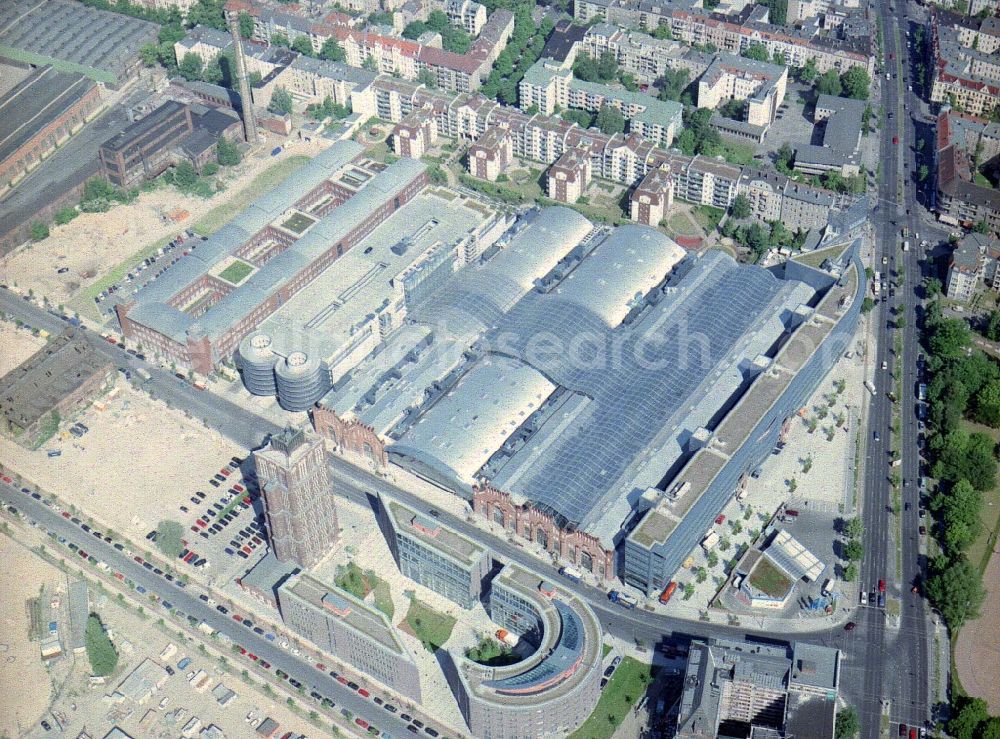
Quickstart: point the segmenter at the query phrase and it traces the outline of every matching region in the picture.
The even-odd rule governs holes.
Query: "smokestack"
[[[239,22],[239,10],[226,10],[226,20],[233,39],[236,67],[246,139],[249,144],[254,145],[259,142],[256,120],[254,115],[249,82],[243,48],[240,35]]]

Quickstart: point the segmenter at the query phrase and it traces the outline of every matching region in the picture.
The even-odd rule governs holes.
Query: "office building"
[[[278,592],[280,611],[285,624],[324,652],[378,681],[391,690],[417,703],[421,702],[420,678],[416,662],[384,614],[346,591],[325,584],[307,574],[298,574],[282,584]]]
[[[542,576],[514,565],[507,565],[492,582],[489,610],[491,619],[532,647],[531,654],[515,664],[501,667],[487,667],[446,651],[442,660],[446,678],[472,735],[492,739],[513,739],[523,737],[561,736],[573,732],[587,719],[599,700],[602,671],[602,633],[599,620],[589,606],[578,597],[546,581]]]
[[[306,429],[294,430],[290,427],[270,438],[266,447],[253,453],[258,481],[263,492],[269,537],[276,558],[282,562],[293,562],[304,568],[311,568],[327,554],[339,538],[337,514],[322,440]]]
[[[377,512],[378,523],[386,539],[398,568],[404,576],[438,593],[466,609],[471,608],[478,602],[483,588],[483,581],[491,567],[491,557],[485,549],[440,523],[437,519],[418,512],[395,501],[388,501],[379,496]]]
[[[815,104],[814,120],[817,126],[823,125],[821,145],[803,144],[795,146],[794,169],[810,175],[818,175],[827,172],[835,172],[845,177],[856,175],[862,172],[860,148],[864,115],[868,105],[867,101],[828,95],[819,95]]]

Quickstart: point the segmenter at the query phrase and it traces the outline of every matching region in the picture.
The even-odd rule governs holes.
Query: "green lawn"
[[[597,705],[589,717],[579,729],[570,735],[570,739],[610,739],[632,706],[643,696],[657,669],[651,665],[640,662],[631,657],[625,657],[620,664],[603,691]]]
[[[466,651],[466,657],[472,661],[484,665],[494,667],[514,664],[520,661],[520,657],[512,653],[511,649],[505,644],[501,644],[497,640],[488,637],[481,640],[477,646]]]
[[[707,233],[712,233],[717,227],[725,213],[723,209],[705,205],[696,205],[691,211],[696,223]]]
[[[980,513],[981,526],[979,534],[968,550],[968,560],[983,573],[987,565],[996,540],[997,532],[1000,527],[1000,483],[992,489],[983,493],[983,503]],[[995,429],[969,421],[962,421],[962,427],[969,432],[977,431],[985,434],[1000,444],[1000,429]]]
[[[108,636],[99,617],[92,613],[88,619],[85,634],[85,646],[93,675],[100,677],[110,675],[114,670],[117,664],[118,656],[114,646]]]
[[[336,585],[362,600],[366,598],[368,594],[374,591],[375,607],[384,613],[391,619],[394,614],[394,608],[391,597],[388,584],[376,576],[373,571],[363,571],[352,562],[339,568],[335,580]]]
[[[786,575],[766,559],[761,558],[750,575],[748,581],[751,586],[767,595],[774,597],[779,597],[787,593],[792,583]]]
[[[210,235],[230,221],[260,195],[270,190],[311,159],[304,155],[296,155],[278,162],[262,172],[246,187],[226,202],[214,208],[192,226],[193,230],[202,235]]]
[[[675,235],[699,236],[701,229],[697,223],[693,222],[690,216],[683,211],[677,211],[669,215],[667,222],[668,229]]]
[[[234,285],[240,284],[254,269],[251,264],[238,260],[228,265],[219,275],[220,278]]]
[[[422,642],[425,648],[433,652],[446,642],[450,636],[456,620],[449,616],[435,611],[425,604],[415,598],[412,601],[402,626]]]
[[[602,661],[612,649],[610,645],[606,643],[602,645]]]

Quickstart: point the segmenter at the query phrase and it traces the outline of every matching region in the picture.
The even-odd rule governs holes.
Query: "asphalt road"
[[[877,7],[884,31],[883,107],[892,114],[882,129],[878,190],[880,207],[874,219],[877,270],[894,274],[902,266],[903,280],[894,297],[884,299],[875,314],[878,336],[875,385],[877,393],[871,405],[867,445],[864,517],[867,553],[861,569],[861,585],[870,591],[882,578],[888,582],[889,596],[901,599],[900,628],[888,627],[882,610],[868,607],[859,618],[868,640],[863,656],[863,698],[858,707],[864,737],[879,737],[884,700],[891,723],[922,727],[931,717],[929,689],[930,659],[928,646],[929,612],[925,600],[910,588],[921,581],[923,562],[919,553],[918,528],[919,490],[917,484],[920,472],[916,392],[921,270],[919,240],[936,237],[936,230],[920,223],[915,176],[918,168],[915,150],[916,126],[922,117],[919,97],[908,89],[913,68],[905,43],[908,21],[905,0],[892,10],[890,0],[882,0]],[[896,358],[894,342],[897,331],[902,332],[901,437],[902,464],[899,470],[903,481],[901,518],[890,512],[893,502],[890,475],[893,405],[887,393],[897,392],[893,371]],[[906,323],[902,329],[891,329],[894,309],[900,307]],[[901,227],[909,226],[910,251],[901,252]],[[897,540],[901,548],[900,569],[896,570]],[[885,71],[892,71],[893,79],[885,81]],[[885,361],[889,370],[879,369]],[[884,256],[889,265],[880,265]]]
[[[136,583],[171,603],[176,609],[203,621],[259,657],[271,663],[272,669],[280,669],[299,681],[309,691],[313,689],[335,701],[338,710],[343,707],[396,737],[410,736],[405,723],[357,694],[328,675],[270,641],[235,622],[231,617],[220,613],[200,600],[189,588],[180,588],[141,566],[129,556],[115,549],[111,545],[89,534],[41,502],[33,499],[13,486],[0,482],[0,499],[15,506],[45,529],[72,542]],[[252,672],[261,670],[248,663],[237,662],[237,669],[247,668]],[[73,552],[60,551],[69,562],[73,561]],[[157,607],[150,603],[150,610]]]

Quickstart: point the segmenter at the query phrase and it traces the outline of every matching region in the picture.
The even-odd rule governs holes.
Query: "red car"
[[[892,144],[894,145],[898,145],[899,141],[897,136],[893,136],[892,139]]]
[[[228,467],[220,469],[220,474],[221,474],[225,477],[227,477],[231,474],[231,470]]]
[[[264,660],[260,660],[259,663],[260,666],[265,669],[270,669],[271,666],[270,663]]]
[[[232,618],[236,621],[242,623],[243,619],[244,620],[242,616],[238,614],[233,614]]]
[[[65,518],[68,519],[71,517],[69,512],[64,511],[61,515]]]
[[[255,662],[259,660],[258,656],[252,653],[248,653],[247,655],[251,660]]]
[[[342,684],[347,685],[348,681],[344,676],[338,675],[335,679]]]
[[[246,649],[242,647],[238,647],[239,651],[242,654],[240,655],[245,655],[247,654],[247,650]]]
[[[321,671],[325,671],[325,665],[322,663],[316,663],[315,665],[316,669],[320,670]]]
[[[242,485],[238,484],[234,484],[233,487],[234,490],[241,493],[244,492],[245,489]]]
[[[724,523],[726,519],[726,515],[721,514],[715,518],[715,524],[720,525]]]
[[[4,482],[8,484],[12,484],[13,481],[11,477],[4,475],[2,478]]]
[[[363,697],[368,698],[371,696],[370,692],[363,688],[358,688],[357,693]]]
[[[359,726],[364,729],[367,729],[369,726],[368,722],[359,717],[355,719],[355,723]]]
[[[882,593],[886,592],[886,584],[885,580],[881,579],[878,582],[878,586],[879,592],[883,592]]]

